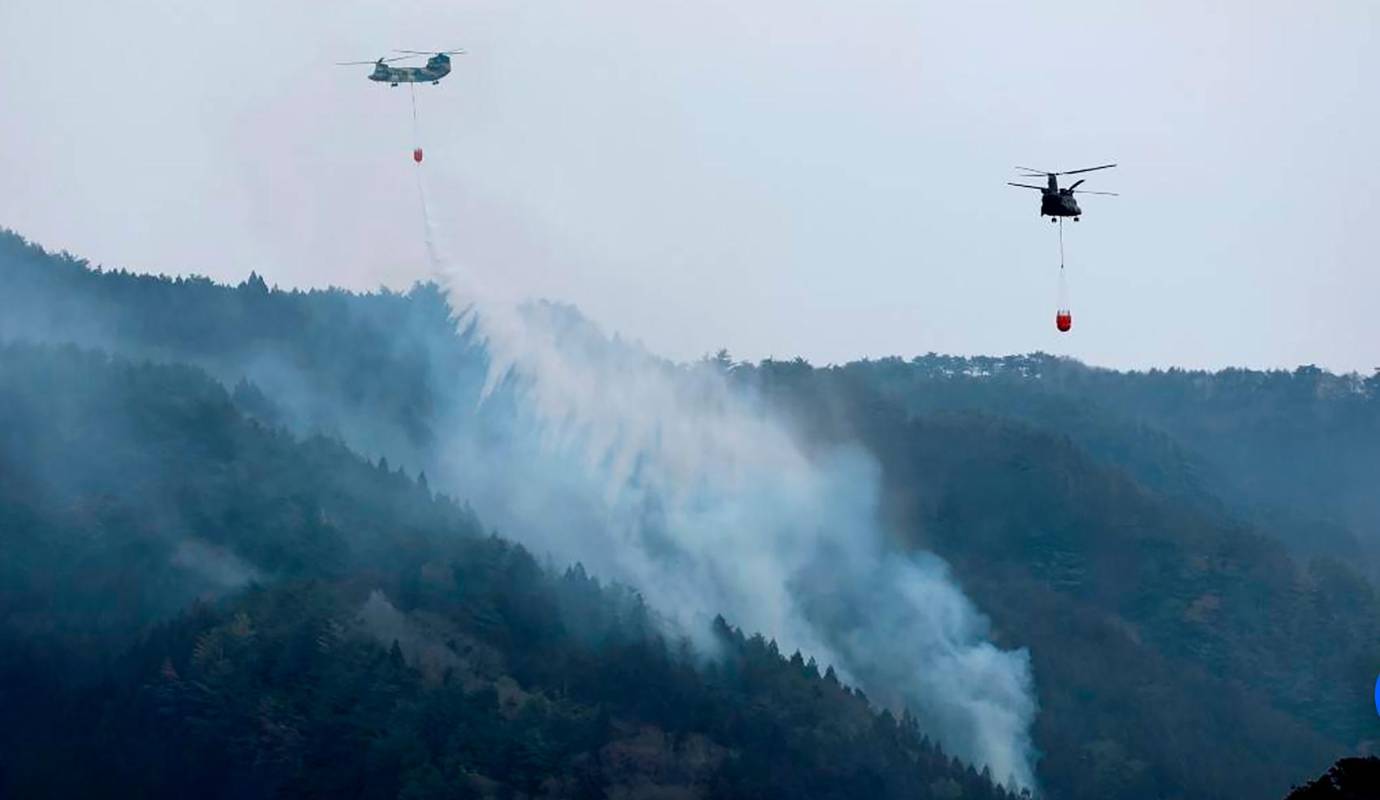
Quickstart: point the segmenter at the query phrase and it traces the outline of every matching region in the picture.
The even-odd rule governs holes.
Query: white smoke
[[[1001,651],[986,640],[987,621],[961,592],[938,557],[895,550],[878,525],[879,474],[877,464],[858,447],[810,453],[764,405],[734,385],[712,364],[677,366],[599,334],[568,310],[545,304],[523,304],[474,272],[452,269],[439,252],[420,174],[429,255],[455,309],[465,309],[462,324],[473,325],[490,358],[482,396],[501,391],[515,399],[499,438],[458,428],[450,445],[451,469],[483,518],[500,521],[505,534],[563,562],[581,561],[597,574],[635,586],[658,612],[707,647],[710,620],[719,613],[748,631],[759,631],[836,669],[882,705],[913,708],[922,726],[949,751],[1020,787],[1035,787],[1030,729],[1036,710],[1028,653]]]
[[[260,578],[258,571],[225,548],[196,538],[187,538],[178,542],[171,552],[170,561],[173,565],[194,575],[216,592],[222,592],[237,588]]]

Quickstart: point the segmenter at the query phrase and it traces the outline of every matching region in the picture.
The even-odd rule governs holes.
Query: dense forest
[[[805,654],[783,658],[765,631],[743,634],[719,622],[720,657],[705,659],[674,638],[630,589],[601,583],[574,565],[545,564],[483,529],[439,449],[455,429],[481,429],[502,403],[475,406],[487,356],[432,284],[405,293],[279,292],[255,274],[236,287],[102,270],[0,233],[0,337],[7,341],[0,376],[3,559],[4,701],[23,723],[7,726],[0,780],[14,794],[190,794],[221,786],[226,796],[355,794],[439,796],[459,785],[476,796],[655,796],[655,786],[704,795],[999,797],[992,781],[946,756],[910,713],[882,711]],[[1371,691],[1380,657],[1380,613],[1371,580],[1380,572],[1380,496],[1368,484],[1380,470],[1380,379],[1318,370],[1116,373],[1045,355],[963,359],[933,355],[817,368],[800,360],[742,364],[723,353],[706,363],[777,410],[809,442],[860,442],[882,467],[882,514],[898,542],[942,555],[993,625],[997,645],[1029,648],[1040,706],[1034,731],[1042,789],[1051,797],[1275,798],[1377,739]]]
[[[946,411],[979,411],[1062,433],[1099,459],[1127,470],[1137,481],[1175,499],[1210,509],[1224,508],[1246,521],[1261,523],[1302,555],[1326,554],[1350,559],[1363,549],[1374,577],[1380,527],[1380,493],[1373,491],[1373,476],[1380,473],[1380,366],[1372,376],[1335,375],[1313,366],[1265,372],[1230,368],[1216,373],[1171,369],[1129,374],[1087,367],[1076,362],[1044,356],[964,359],[931,355],[903,363],[896,359],[855,363],[844,368],[914,415]]]
[[[816,663],[717,621],[720,657],[703,660],[684,641],[668,640],[636,593],[589,578],[578,564],[559,572],[545,568],[520,547],[482,531],[471,513],[384,462],[368,463],[332,440],[296,438],[245,416],[224,389],[194,367],[135,364],[69,347],[0,345],[0,518],[7,544],[0,565],[0,702],[9,723],[0,730],[0,795],[20,797],[423,797],[662,796],[677,789],[714,797],[1004,797],[989,777],[952,759],[919,732],[915,718],[878,710]]]
[[[1220,505],[1200,505],[1151,489],[1122,467],[1100,461],[1066,434],[973,410],[914,415],[885,401],[852,367],[804,372],[800,366],[770,364],[745,370],[804,417],[811,428],[861,438],[880,456],[888,482],[887,510],[904,536],[947,557],[1005,635],[1003,643],[1029,646],[1042,687],[1040,728],[1046,778],[1072,796],[1150,796],[1193,775],[1194,796],[1231,796],[1250,780],[1294,770],[1347,746],[1367,747],[1376,727],[1371,692],[1377,660],[1377,600],[1367,578],[1333,557],[1297,558],[1268,530],[1225,513]]]

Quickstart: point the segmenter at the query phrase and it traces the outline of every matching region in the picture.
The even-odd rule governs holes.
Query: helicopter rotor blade
[[[1076,194],[1089,194],[1096,195],[1115,196],[1119,196],[1119,193],[1099,191],[1080,190],[1072,192]]]
[[[337,65],[372,65],[380,63],[390,63],[394,61],[404,60],[405,57],[396,57],[392,58],[382,58],[369,61],[340,62],[336,62]]]
[[[462,49],[438,51],[422,51],[397,49],[395,52],[412,54],[413,55],[422,55],[426,56],[439,55],[443,55],[464,54],[466,51]]]
[[[1074,190],[1086,180],[1084,179],[1079,179],[1072,184],[1068,187],[1067,187],[1070,191]]]
[[[1041,170],[1017,165],[1016,169],[1024,170],[1033,174],[1026,177],[1045,176],[1053,175],[1058,176],[1076,174],[1116,167],[1116,163],[1093,167],[1059,172]]]
[[[1046,187],[1020,183],[1008,182],[1008,185],[1024,188],[1034,189],[1037,190],[1044,191]]]
[[[1115,167],[1118,165],[1114,163],[1105,165],[1062,172],[1055,174],[1063,175],[1067,175],[1083,173]]]

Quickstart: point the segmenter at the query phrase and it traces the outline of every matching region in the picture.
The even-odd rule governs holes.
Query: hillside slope
[[[717,363],[735,383],[787,417],[809,442],[861,442],[882,465],[884,514],[898,543],[933,550],[949,561],[969,594],[994,621],[998,645],[1030,648],[1041,707],[1035,730],[1042,782],[1055,797],[1234,797],[1282,795],[1292,784],[1375,737],[1370,689],[1380,654],[1375,593],[1365,577],[1368,508],[1357,487],[1377,443],[1377,380],[1317,373],[1114,373],[1042,356],[995,359],[892,359],[819,369],[802,362],[732,363],[725,355]],[[25,290],[0,297],[14,309],[7,335],[95,342],[123,353],[198,364],[234,390],[233,402],[253,417],[306,433],[320,431],[451,484],[436,448],[450,436],[502,441],[503,402],[474,405],[486,368],[484,351],[454,325],[437,288],[421,285],[408,294],[276,293],[255,279],[236,287],[92,271],[80,262],[44,253],[14,237],[0,237],[0,279]],[[67,311],[22,325],[18,320],[45,304]],[[1292,474],[1311,476],[1294,490],[1275,491]],[[1345,457],[1332,465],[1326,443],[1336,444]]]
[[[635,593],[592,580],[579,567],[549,572],[518,546],[482,533],[473,515],[384,463],[370,464],[330,440],[301,441],[243,415],[223,388],[195,368],[132,363],[66,347],[9,344],[0,348],[0,510],[6,542],[0,565],[0,699],[8,723],[0,731],[0,795],[20,797],[359,797],[670,796],[697,797],[1005,797],[988,779],[950,758],[919,734],[916,719],[881,713],[799,653],[788,659],[768,640],[715,623],[719,657],[704,661],[665,632]]]

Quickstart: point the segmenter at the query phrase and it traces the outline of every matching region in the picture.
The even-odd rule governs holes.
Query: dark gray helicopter
[[[1072,216],[1075,222],[1080,220],[1082,212],[1073,194],[1090,194],[1114,196],[1118,193],[1082,190],[1076,188],[1084,182],[1082,178],[1065,188],[1059,188],[1056,176],[1083,173],[1115,167],[1114,163],[1095,167],[1059,172],[1053,172],[1018,166],[1017,168],[1031,174],[1019,176],[1025,178],[1047,177],[1047,185],[1043,187],[1029,184],[1008,182],[1009,185],[1039,190],[1042,194],[1040,214],[1050,216],[1052,224],[1060,217]]]
[[[433,54],[423,51],[397,50],[396,52],[407,54],[391,58],[380,58],[373,62],[337,62],[341,66],[373,64],[375,70],[367,77],[374,82],[386,82],[395,87],[404,82],[413,83],[430,82],[434,85],[451,72],[451,62],[450,55],[464,53],[463,50],[442,51]],[[430,55],[423,67],[393,67],[387,66],[390,62],[415,58],[424,55]]]

